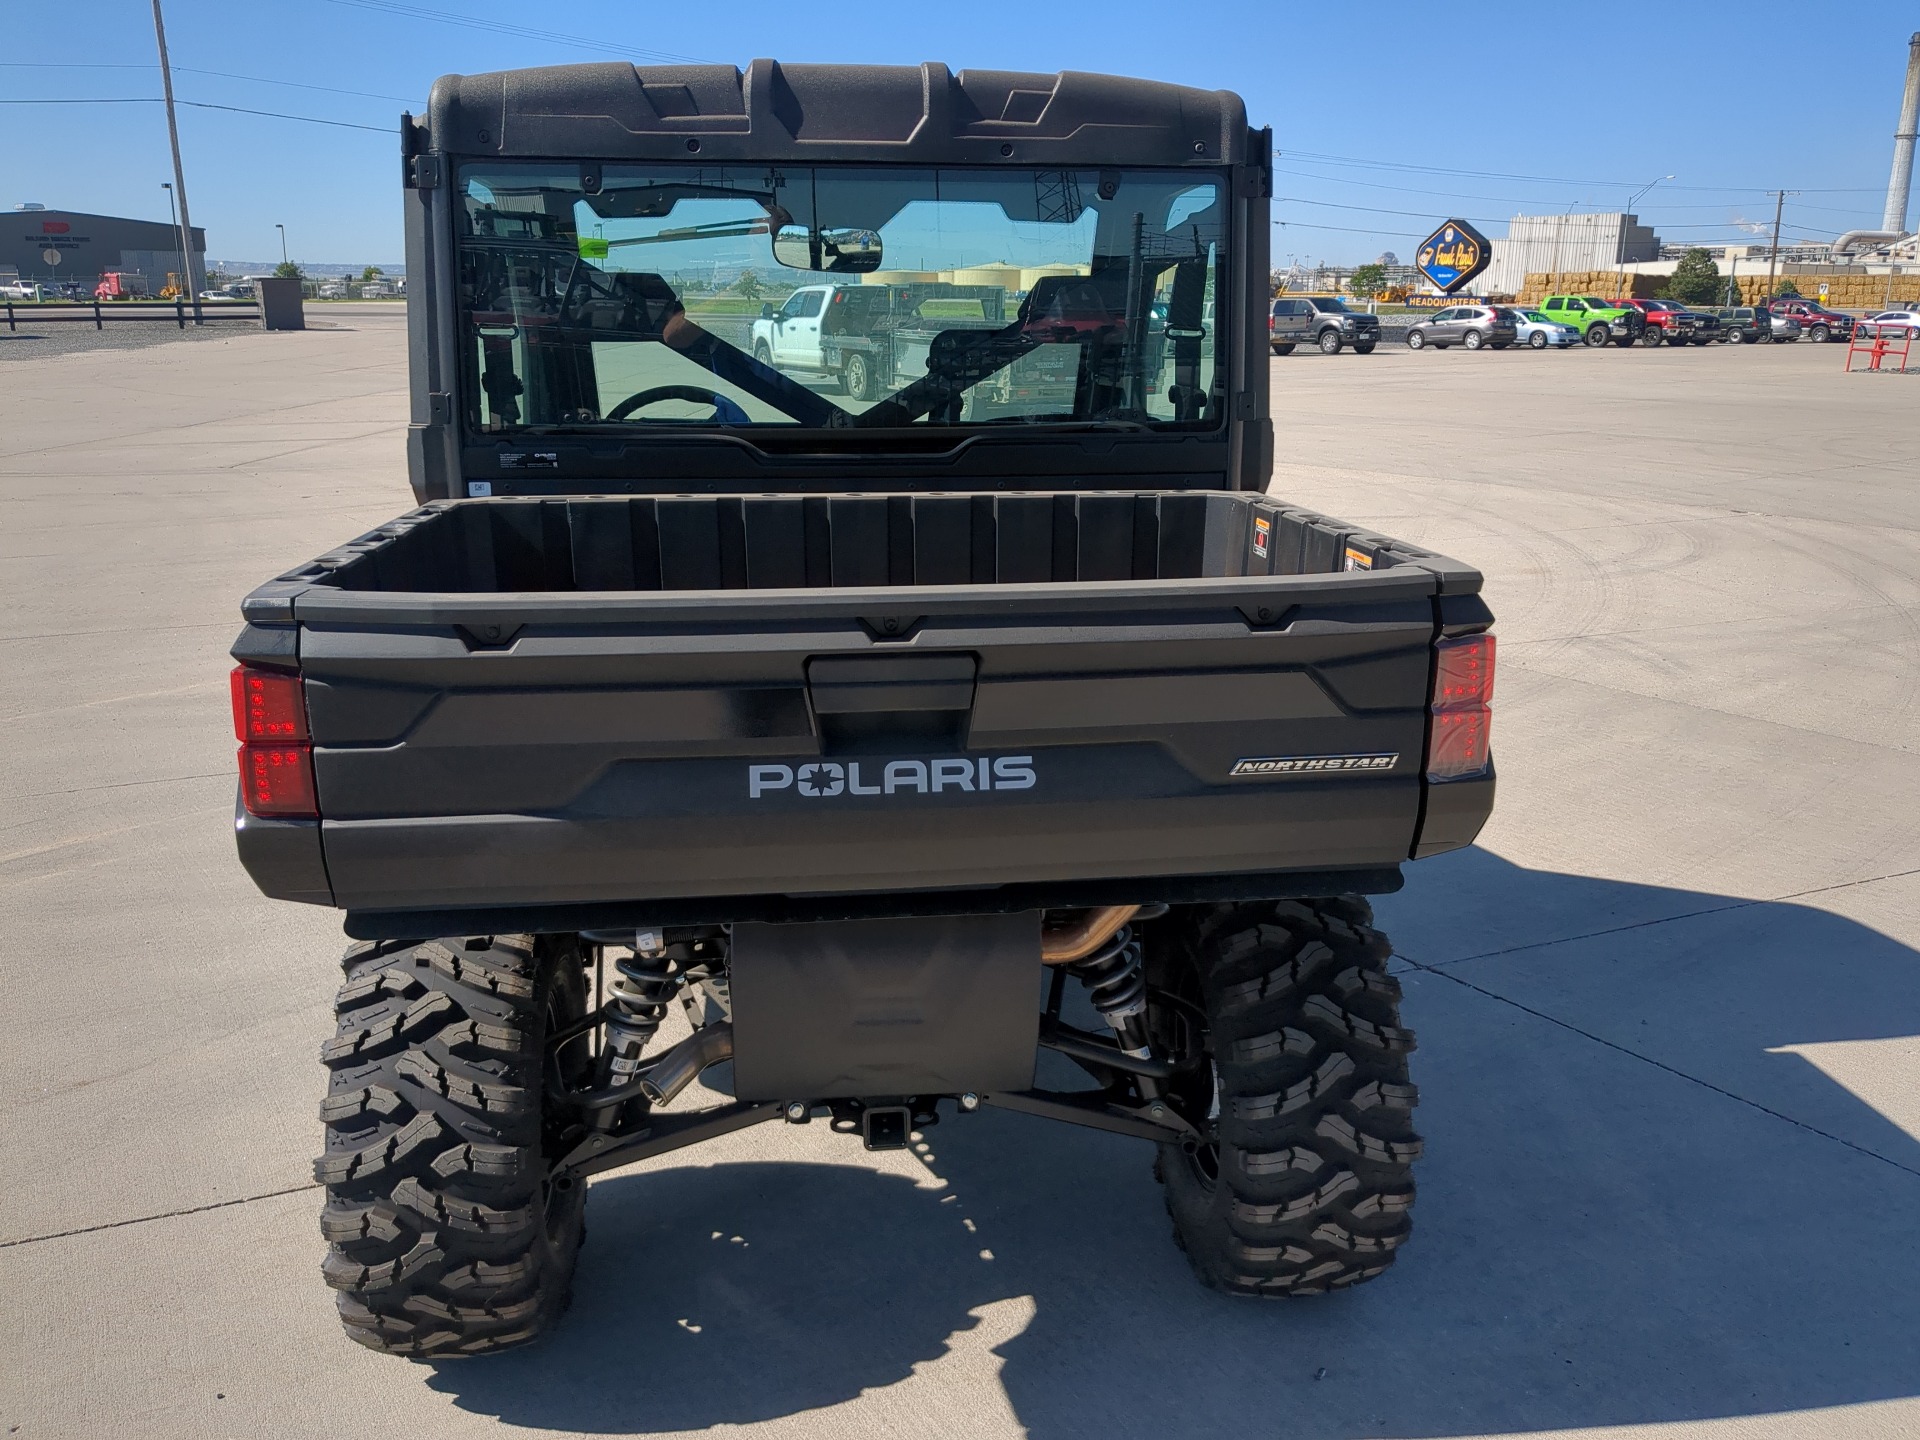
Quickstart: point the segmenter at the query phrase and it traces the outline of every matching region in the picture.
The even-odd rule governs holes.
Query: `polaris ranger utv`
[[[1234,95],[1103,76],[773,64],[748,67],[585,65],[439,80],[425,120],[403,119],[412,409],[408,456],[417,509],[253,591],[234,650],[241,861],[267,896],[343,909],[349,937],[323,1119],[325,1274],[354,1340],[415,1357],[490,1352],[540,1335],[567,1302],[591,1175],[760,1123],[823,1124],[880,1150],[995,1106],[1149,1142],[1178,1240],[1205,1284],[1248,1296],[1312,1295],[1379,1275],[1409,1233],[1414,1094],[1388,950],[1365,897],[1398,889],[1403,862],[1469,844],[1490,812],[1491,617],[1468,566],[1264,495],[1271,458],[1266,331],[1270,144]],[[999,285],[1005,299],[931,336],[922,372],[849,392],[836,378],[754,359],[753,315],[825,276],[858,283]]]

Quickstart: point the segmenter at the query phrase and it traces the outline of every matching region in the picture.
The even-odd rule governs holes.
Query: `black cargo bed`
[[[599,497],[495,498],[431,504],[353,541],[255,593],[257,598],[310,584],[395,594],[471,594],[594,591],[703,591],[1160,581],[1369,572],[1417,562],[1450,588],[1477,588],[1478,574],[1426,551],[1261,496],[1181,492],[1077,494]]]
[[[322,821],[244,821],[241,852],[266,893],[344,907],[356,934],[469,933],[694,916],[710,920],[1044,908],[1122,895],[1143,902],[1393,888],[1402,860],[1469,841],[1490,806],[1492,779],[1430,787],[1423,766],[1434,638],[1486,623],[1477,573],[1441,556],[1259,496],[1160,492],[1077,495],[568,497],[435,502],[284,576],[248,597],[239,659],[298,668],[305,682]]]

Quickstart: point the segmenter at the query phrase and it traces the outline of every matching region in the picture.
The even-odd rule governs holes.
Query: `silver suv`
[[[1510,308],[1482,305],[1457,305],[1416,322],[1409,328],[1406,339],[1410,349],[1418,350],[1430,346],[1437,349],[1457,344],[1471,351],[1485,348],[1504,349],[1517,340],[1517,328]]]
[[[1275,355],[1288,355],[1301,343],[1315,344],[1325,354],[1336,355],[1349,343],[1358,354],[1372,353],[1379,340],[1380,326],[1377,316],[1349,311],[1341,299],[1330,297],[1281,297],[1272,302],[1269,319],[1270,347]]]

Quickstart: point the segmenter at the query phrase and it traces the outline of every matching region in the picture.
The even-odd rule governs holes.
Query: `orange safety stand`
[[[1881,371],[1887,356],[1898,356],[1897,370],[1906,371],[1914,336],[1913,327],[1906,325],[1871,326],[1865,322],[1855,322],[1850,339],[1845,371],[1853,371],[1855,355],[1867,356],[1866,370]]]

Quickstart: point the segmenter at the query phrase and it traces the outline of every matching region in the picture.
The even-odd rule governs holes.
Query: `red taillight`
[[[297,675],[238,666],[231,673],[231,691],[236,738],[244,742],[306,740],[308,736],[302,684]]]
[[[312,766],[311,747],[307,745],[248,744],[241,747],[239,757],[243,803],[250,814],[265,817],[317,818],[318,814]]]
[[[1490,769],[1490,705],[1495,669],[1495,638],[1490,634],[1439,640],[1431,708],[1431,728],[1427,760],[1427,777],[1431,782],[1481,776]]]
[[[231,689],[235,734],[242,742],[237,755],[243,805],[250,814],[263,817],[318,818],[318,809],[303,690],[299,676],[241,666],[232,670]]]

